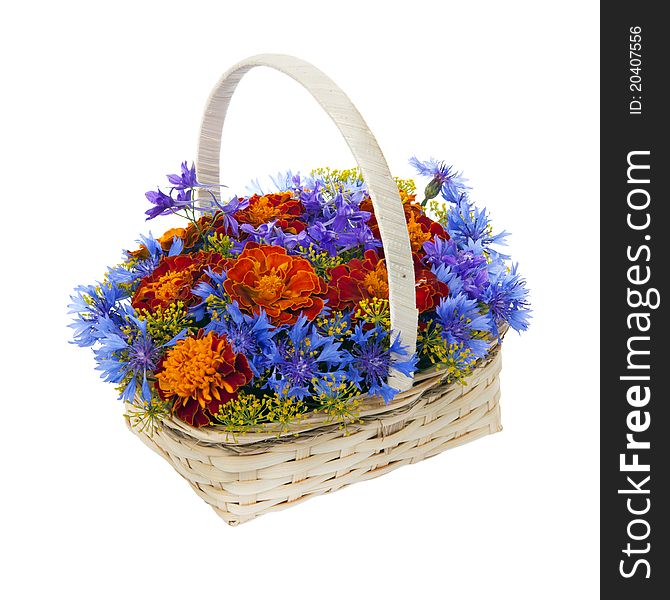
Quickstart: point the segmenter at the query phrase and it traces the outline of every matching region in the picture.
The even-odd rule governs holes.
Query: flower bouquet
[[[170,462],[228,523],[240,523],[263,513],[421,459],[499,428],[498,381],[500,343],[505,329],[526,330],[529,313],[525,283],[500,249],[507,233],[493,233],[487,212],[473,206],[465,178],[442,161],[410,159],[412,166],[429,182],[419,195],[413,180],[392,179],[371,134],[344,94],[318,70],[294,58],[268,55],[242,62],[225,75],[209,99],[196,166],[183,163],[179,174],[168,175],[169,186],[148,193],[147,219],[174,214],[184,218],[183,227],[170,228],[157,238],[147,234],[99,284],[78,288],[73,300],[75,343],[92,347],[103,378],[117,385],[131,429]],[[218,143],[227,104],[242,73],[257,65],[272,66],[294,77],[314,94],[341,129],[361,167],[348,170],[317,169],[308,174],[281,173],[265,186],[256,181],[248,194],[223,200],[225,188],[218,181]]]

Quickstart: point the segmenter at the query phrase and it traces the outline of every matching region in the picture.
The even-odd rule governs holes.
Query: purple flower
[[[432,270],[440,281],[448,285],[453,295],[464,292],[472,299],[482,299],[485,290],[489,283],[486,257],[481,253],[481,244],[475,244],[466,249],[459,249],[456,243],[452,240],[447,240],[437,237],[431,242],[426,242],[423,247],[426,253],[426,261],[432,265]]]
[[[314,325],[308,322],[305,316],[301,315],[293,326],[287,329],[284,336],[268,349],[269,363],[273,371],[266,385],[280,396],[301,399],[312,394],[311,388],[314,382],[328,374],[339,377],[343,374],[342,369],[349,357],[348,353],[340,349],[340,343],[336,342],[329,336],[321,336]]]
[[[244,314],[239,310],[238,303],[234,301],[226,306],[225,312],[219,315],[219,319],[213,319],[205,330],[225,335],[236,353],[243,353],[247,358],[255,377],[260,377],[269,365],[269,357],[275,349],[273,339],[278,330],[271,325],[265,312],[261,310],[259,314],[249,315]]]
[[[338,253],[351,249],[361,247],[365,250],[373,249],[374,250],[379,248],[383,245],[380,240],[376,239],[368,226],[364,224],[345,233],[340,234],[337,239],[338,249]]]
[[[237,212],[248,207],[249,203],[249,198],[239,198],[235,195],[227,204],[223,205],[218,202],[214,196],[214,200],[220,211],[225,229],[227,234],[228,233],[238,237],[239,229],[238,221],[233,217]]]
[[[438,265],[445,263],[450,256],[454,254],[457,249],[453,243],[450,244],[449,241],[439,237],[435,237],[433,241],[426,242],[423,244],[423,248],[426,254],[426,260],[429,264]]]
[[[335,209],[333,217],[329,223],[335,231],[342,232],[355,227],[368,221],[371,216],[371,212],[360,210],[359,205],[363,197],[356,193],[353,198],[347,199],[342,193],[338,193],[334,200]]]
[[[322,190],[323,192],[323,184],[316,182],[312,189],[305,189],[300,192],[299,198],[305,210],[305,214],[309,217],[318,217],[321,215],[323,207],[326,201],[323,197]]]
[[[158,216],[171,214],[186,207],[193,207],[192,194],[191,190],[180,190],[176,198],[166,194],[159,189],[155,191],[146,192],[145,196],[154,206],[145,212],[148,221]]]
[[[167,176],[169,181],[176,190],[184,190],[198,187],[201,185],[197,182],[195,164],[192,164],[191,168],[189,168],[185,160],[181,165],[181,175],[173,174]]]
[[[399,391],[386,383],[390,370],[394,369],[407,376],[411,376],[416,366],[416,355],[409,357],[405,347],[400,344],[399,336],[390,344],[389,334],[380,325],[365,332],[360,322],[356,327],[351,338],[354,346],[351,352],[352,361],[348,369],[348,378],[362,390],[367,389],[371,395],[378,395],[382,397],[387,405]]]
[[[260,225],[256,228],[249,224],[243,224],[240,229],[249,236],[249,240],[261,244],[274,245],[284,247],[288,252],[294,249],[298,246],[309,246],[308,235],[306,231],[302,231],[297,234],[292,234],[284,232],[281,228],[275,225],[276,221],[272,221]]]
[[[318,221],[308,227],[307,232],[311,240],[315,250],[328,252],[332,256],[337,255],[337,248],[336,244],[337,234],[326,226],[323,222]]]

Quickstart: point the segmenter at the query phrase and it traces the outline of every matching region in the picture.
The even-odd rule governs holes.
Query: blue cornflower
[[[76,295],[71,296],[72,303],[68,306],[70,314],[76,314],[75,320],[68,326],[74,329],[73,342],[81,347],[91,346],[97,341],[100,334],[98,330],[101,319],[110,318],[118,322],[119,318],[116,309],[117,302],[127,296],[124,291],[112,283],[106,283],[101,285],[79,286],[75,289]]]
[[[339,376],[350,359],[349,354],[340,349],[340,344],[327,337],[320,335],[315,327],[309,322],[305,316],[301,315],[295,324],[286,330],[284,335],[277,339],[269,356],[269,364],[273,370],[267,384],[275,393],[282,397],[301,399],[313,394],[312,385],[325,373],[334,373]]]
[[[98,364],[97,369],[101,372],[101,376],[105,381],[120,384],[120,399],[131,403],[140,384],[142,399],[146,402],[151,402],[151,391],[147,378],[147,373],[155,370],[160,354],[147,332],[146,327],[147,323],[129,315],[126,324],[123,328],[109,318],[101,318],[98,340],[100,344],[99,348],[93,349]]]
[[[458,269],[451,266],[441,265],[432,269],[438,280],[448,285],[450,293],[457,294],[462,292],[472,299],[482,300],[486,289],[489,285],[489,278],[487,269],[485,265],[481,268],[463,269]]]
[[[200,281],[191,291],[193,295],[201,298],[201,301],[190,308],[189,311],[196,322],[201,321],[207,312],[211,318],[219,318],[221,309],[227,306],[230,300],[228,295],[223,285],[227,277],[225,272],[218,273],[208,267],[205,272],[210,281]]]
[[[277,191],[282,192],[293,190],[301,187],[301,178],[299,173],[293,174],[292,170],[287,171],[282,173],[282,172],[277,173],[276,177],[269,177],[272,183]]]
[[[424,243],[423,247],[426,253],[426,261],[432,265],[431,269],[440,281],[448,285],[453,295],[463,291],[472,299],[481,299],[489,282],[487,262],[479,243],[468,246],[467,250],[458,248],[457,244],[452,240],[447,240],[437,237],[433,241]]]
[[[267,317],[266,313],[262,310],[257,314],[251,315],[244,314],[239,310],[238,303],[234,301],[227,305],[224,311],[206,327],[205,332],[213,331],[219,334],[224,334],[232,345],[234,352],[244,354],[247,358],[255,377],[260,377],[269,365],[269,357],[275,349],[273,339],[278,330],[272,326]]]
[[[443,162],[439,162],[432,158],[425,161],[420,161],[417,157],[412,157],[409,162],[417,171],[420,175],[432,178],[425,190],[425,198],[422,204],[425,205],[427,201],[435,197],[441,193],[444,199],[450,202],[456,202],[460,199],[462,194],[470,187],[465,184],[467,180],[459,173],[453,170],[453,167]]]
[[[411,376],[416,366],[416,356],[409,357],[405,347],[401,346],[399,336],[389,345],[390,334],[380,326],[365,331],[360,323],[355,328],[350,340],[355,344],[351,352],[352,360],[348,368],[349,379],[363,391],[367,391],[372,395],[380,395],[387,404],[395,397],[399,390],[390,386],[386,382],[389,372],[393,369],[407,376]]]
[[[460,247],[464,247],[471,243],[480,243],[486,250],[493,244],[507,245],[505,239],[509,234],[504,231],[494,235],[486,209],[479,209],[471,203],[465,195],[447,211],[447,230],[452,238]],[[497,253],[502,258],[508,258],[508,256]]]
[[[490,283],[485,292],[483,299],[489,307],[490,320],[493,333],[499,336],[499,326],[504,322],[508,323],[510,327],[519,332],[527,329],[531,312],[529,308],[528,293],[525,280],[518,274],[516,263],[509,270],[503,262],[493,264],[489,267],[490,275]]]
[[[148,257],[141,259],[135,259],[126,251],[127,261],[110,269],[107,274],[107,277],[110,282],[118,286],[132,284],[138,280],[151,275],[154,271],[162,258],[166,255],[160,243],[150,233],[146,236],[141,235],[137,243],[147,250]],[[184,243],[182,239],[175,236],[168,252],[166,256],[175,256],[181,253],[184,247]]]
[[[454,256],[458,250],[454,243],[435,235],[434,240],[423,243],[423,249],[426,255],[426,260],[429,264],[438,266],[442,264],[445,264],[450,256]]]
[[[155,371],[159,359],[163,348],[174,344],[186,334],[186,329],[167,343],[159,346],[155,344],[147,330],[147,321],[138,319],[133,307],[121,306],[122,318],[121,323],[108,317],[100,318],[97,339],[100,345],[94,352],[102,378],[106,381],[119,384],[121,401],[132,402],[139,388],[143,402],[150,403],[152,395],[147,376]]]
[[[284,172],[278,172],[275,177],[270,176],[269,179],[273,186],[271,191],[277,191],[281,192],[293,190],[297,190],[301,188],[301,178],[299,173],[294,174],[291,170]],[[247,191],[251,194],[256,194],[260,196],[266,195],[269,191],[261,184],[258,178],[251,181],[249,185],[246,186]]]
[[[438,323],[441,327],[444,339],[450,344],[458,344],[470,349],[475,357],[482,358],[487,354],[489,346],[488,342],[481,338],[481,332],[487,332],[491,330],[490,321],[488,317],[480,313],[478,301],[467,298],[462,292],[442,299],[436,310]]]

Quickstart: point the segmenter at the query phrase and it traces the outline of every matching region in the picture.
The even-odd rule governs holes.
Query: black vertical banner
[[[670,299],[668,292],[670,228],[668,214],[670,169],[669,83],[670,37],[667,24],[661,13],[664,3],[639,0],[635,2],[601,2],[601,559],[600,563],[602,598],[670,598],[670,532],[668,527],[670,507],[670,341],[664,317]]]

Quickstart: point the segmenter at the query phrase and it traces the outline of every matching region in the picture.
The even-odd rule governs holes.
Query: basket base
[[[235,526],[267,513],[291,507],[317,495],[333,492],[351,484],[380,476],[402,466],[415,463],[489,434],[501,431],[499,377],[501,360],[499,351],[491,362],[475,371],[466,385],[438,384],[424,391],[416,401],[400,410],[366,419],[347,435],[335,426],[321,428],[293,439],[281,439],[247,448],[242,453],[239,447],[208,443],[189,438],[182,433],[165,427],[150,437],[129,425],[145,444],[162,456],[188,481],[193,489],[229,525]]]
[[[356,482],[373,479],[386,474],[404,465],[416,463],[439,454],[446,450],[465,444],[490,434],[502,431],[502,426],[499,421],[496,427],[486,426],[453,439],[447,442],[434,451],[419,458],[405,459],[361,473],[359,477],[353,477],[351,481],[336,480],[325,489],[307,494],[297,500],[284,502],[268,508],[262,513],[277,512],[295,506],[313,497],[323,494],[334,492]],[[211,504],[214,511],[230,526],[236,526],[254,519],[259,515],[255,514],[250,516],[243,517],[239,515],[234,515]],[[202,490],[191,484],[197,493],[202,496]]]

